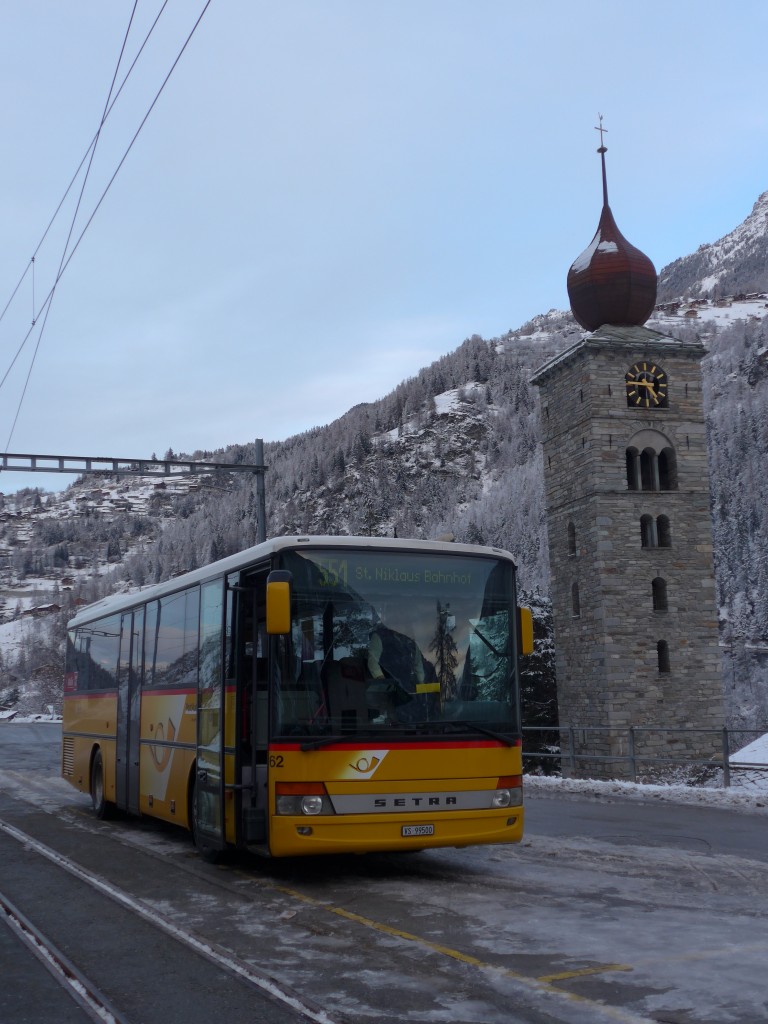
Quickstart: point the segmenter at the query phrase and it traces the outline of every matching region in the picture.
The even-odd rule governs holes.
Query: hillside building
[[[564,770],[590,778],[629,775],[633,750],[641,771],[644,757],[710,758],[719,752],[724,714],[715,599],[707,456],[700,362],[705,352],[699,340],[682,342],[644,327],[656,298],[656,272],[650,260],[621,236],[608,204],[604,148],[601,144],[603,207],[595,239],[569,270],[568,287],[573,314],[588,333],[573,346],[538,369],[532,380],[540,389],[560,724],[574,728],[562,732]],[[588,760],[569,760],[570,753],[595,755]]]

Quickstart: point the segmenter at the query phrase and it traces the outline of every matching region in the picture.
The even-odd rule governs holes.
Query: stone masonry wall
[[[615,776],[627,767],[610,759],[627,754],[628,727],[635,725],[638,754],[710,758],[720,750],[718,733],[660,732],[659,728],[718,730],[723,724],[723,704],[716,618],[707,458],[700,367],[701,345],[673,340],[646,329],[604,327],[538,371],[533,381],[540,386],[560,723],[600,729],[576,736],[577,746],[609,760],[580,763],[579,774]],[[649,444],[675,451],[678,484],[671,490],[630,490],[625,455],[630,444],[641,450]],[[624,374],[637,360],[646,358],[665,369],[669,379],[668,408],[643,410],[627,406]],[[641,516],[668,517],[671,546],[642,546]],[[666,610],[654,610],[653,579],[665,581]],[[668,644],[669,671],[660,671],[658,641]],[[578,608],[574,608],[574,583],[578,588]]]

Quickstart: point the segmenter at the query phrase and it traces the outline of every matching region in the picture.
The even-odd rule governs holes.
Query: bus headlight
[[[316,795],[309,795],[301,797],[300,804],[300,809],[302,814],[309,815],[316,815],[322,813],[323,797]]]
[[[323,814],[335,814],[334,809],[325,787],[324,783],[302,782],[298,783],[279,782],[275,783],[275,806],[277,815],[304,816],[313,816]]]
[[[522,776],[514,776],[500,777],[497,782],[497,787],[491,799],[491,806],[494,808],[504,808],[521,805],[523,801],[522,788]]]

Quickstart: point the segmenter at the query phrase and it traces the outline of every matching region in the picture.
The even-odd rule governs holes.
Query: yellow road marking
[[[547,983],[609,972],[633,971],[633,969],[630,965],[620,964],[606,964],[598,967],[581,969],[553,974],[540,976],[536,978],[537,981]]]
[[[291,888],[267,883],[268,887],[315,908],[320,909],[373,930],[414,943],[423,948],[471,966],[490,971],[520,983],[538,992],[545,992],[570,1002],[598,1007],[602,1015],[613,1018],[623,1024],[639,1024],[647,1019],[618,1007],[613,1007],[556,987],[551,982],[615,971],[633,971],[632,965],[612,964],[539,977],[533,977],[482,960],[478,958],[367,917],[321,901]]]

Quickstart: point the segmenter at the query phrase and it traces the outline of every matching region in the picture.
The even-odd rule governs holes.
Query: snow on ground
[[[701,787],[678,784],[665,785],[632,783],[616,780],[587,780],[552,777],[525,776],[524,788],[538,795],[562,796],[566,794],[608,801],[614,800],[686,804],[768,815],[768,770],[755,770],[750,773],[737,773],[732,776],[731,786],[727,788]]]
[[[485,385],[475,382],[470,382],[460,387],[445,392],[435,396],[435,406],[437,415],[446,415],[459,410],[464,400],[470,399],[475,392],[484,390]]]
[[[0,711],[0,721],[12,721],[16,724],[23,724],[43,722],[61,723],[61,716],[56,714],[52,709],[46,714],[19,715],[13,710]]]
[[[760,764],[764,765],[768,764],[768,734],[766,734],[749,743],[749,744],[733,754],[730,759],[733,763],[740,764]]]
[[[36,628],[40,625],[28,618],[14,620],[0,624],[0,655],[3,660],[14,659],[17,655],[29,630]],[[30,602],[26,607],[31,607],[34,602]]]
[[[605,800],[618,799],[648,802],[681,803],[757,813],[768,814],[768,733],[730,755],[731,766],[755,765],[753,769],[731,768],[731,785],[725,788],[722,783],[722,773],[718,772],[717,778],[705,786],[693,786],[676,783],[664,784],[640,784],[615,780],[606,781],[598,780],[566,779],[555,777],[525,776],[525,787],[542,795],[574,794]]]

